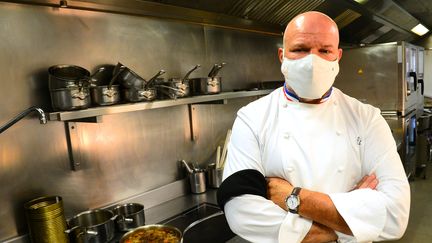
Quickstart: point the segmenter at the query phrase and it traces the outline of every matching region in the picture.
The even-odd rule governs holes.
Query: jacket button
[[[341,131],[336,131],[336,135],[339,136],[341,135]]]
[[[345,169],[341,166],[337,168],[338,173],[339,172],[341,172]]]
[[[290,138],[290,134],[289,133],[285,133],[284,137],[285,139],[289,139]]]
[[[287,108],[288,105],[285,103],[281,106],[283,106],[283,108]]]

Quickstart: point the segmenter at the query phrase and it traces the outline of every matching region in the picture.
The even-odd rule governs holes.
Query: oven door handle
[[[421,95],[424,95],[424,80],[422,79],[418,79],[418,83],[421,84]]]
[[[417,91],[417,85],[418,81],[417,83],[417,77],[416,72],[409,72],[409,76],[414,78],[414,91]]]

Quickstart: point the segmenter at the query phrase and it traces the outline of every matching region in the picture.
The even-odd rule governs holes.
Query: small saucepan
[[[66,232],[72,242],[81,242],[104,243],[109,241],[114,238],[115,230],[115,220],[117,216],[109,210],[103,209],[96,209],[94,210],[86,211],[78,214],[68,221],[69,228]]]
[[[128,204],[117,205],[112,211],[117,215],[116,224],[119,230],[122,231],[128,231],[137,227],[145,225],[144,205],[136,203],[126,203]]]
[[[208,75],[208,77],[200,78],[194,78],[190,80],[191,84],[192,90],[193,95],[198,95],[217,94],[221,92],[222,81],[222,77],[217,77],[218,72],[224,67],[226,63],[223,63],[219,64],[215,64],[211,70]]]
[[[89,91],[89,87],[83,86],[75,87],[61,88],[50,90],[51,101],[52,103],[52,108],[56,111],[68,111],[73,110],[84,109],[89,107],[91,102]]]
[[[123,89],[122,91],[124,99],[125,100],[129,102],[151,101],[156,99],[157,93],[156,89],[154,86],[154,82],[157,78],[165,73],[164,69],[159,71],[159,72],[148,81],[144,81],[139,87],[135,87],[135,85],[128,88]]]
[[[186,97],[190,96],[190,86],[189,77],[192,72],[201,67],[198,63],[197,65],[187,72],[185,76],[181,79],[182,78],[171,78],[168,82],[164,82],[158,85],[157,86],[161,93],[161,95],[160,93],[161,98],[168,98],[173,99]]]
[[[76,88],[83,85],[84,81],[90,83],[90,72],[86,69],[82,67],[74,65],[63,64],[59,65],[50,66],[48,70],[49,76],[49,89],[54,90],[68,88]]]
[[[134,88],[136,89],[140,89],[144,85],[146,81],[136,73],[127,67],[120,63],[118,63],[115,68],[114,71],[113,75],[119,74],[118,75],[118,81],[123,88],[128,89]]]
[[[102,85],[93,87],[92,86],[90,90],[92,103],[95,105],[99,106],[103,106],[116,104],[120,102],[120,85],[113,85],[114,81],[116,81],[117,78],[121,72],[117,72],[111,79],[108,85]]]

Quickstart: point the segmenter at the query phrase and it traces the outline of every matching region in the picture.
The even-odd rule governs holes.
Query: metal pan
[[[166,225],[154,224],[152,225],[148,225],[137,228],[127,233],[120,239],[120,243],[134,242],[155,242],[176,243],[181,243],[182,234],[180,230],[172,226]],[[150,241],[150,234],[152,237],[152,241]],[[132,241],[133,238],[137,241]]]

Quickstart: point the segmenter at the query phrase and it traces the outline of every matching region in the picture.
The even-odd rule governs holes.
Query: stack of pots
[[[52,104],[52,108],[56,111],[65,111],[83,109],[88,108],[91,103],[89,88],[90,84],[90,72],[84,68],[73,65],[57,65],[51,66],[48,70],[49,74],[49,87]]]
[[[151,101],[155,100],[157,95],[157,91],[154,85],[157,78],[165,73],[165,70],[160,70],[157,74],[147,81],[141,77],[136,73],[127,67],[120,63],[118,63],[114,71],[114,75],[122,87],[122,93],[123,99],[127,102],[132,102]]]
[[[107,65],[105,66],[101,66],[92,76],[92,81],[94,85],[91,86],[90,91],[91,98],[93,106],[106,106],[116,104],[120,102],[120,85],[116,84],[115,83],[118,75],[114,75],[115,65]]]
[[[158,89],[158,93],[160,98],[163,99],[167,98],[170,99],[175,99],[180,98],[187,97],[191,95],[189,77],[192,72],[201,67],[198,63],[196,66],[195,66],[190,70],[189,70],[183,78],[172,78],[167,82],[160,82],[156,85]]]

